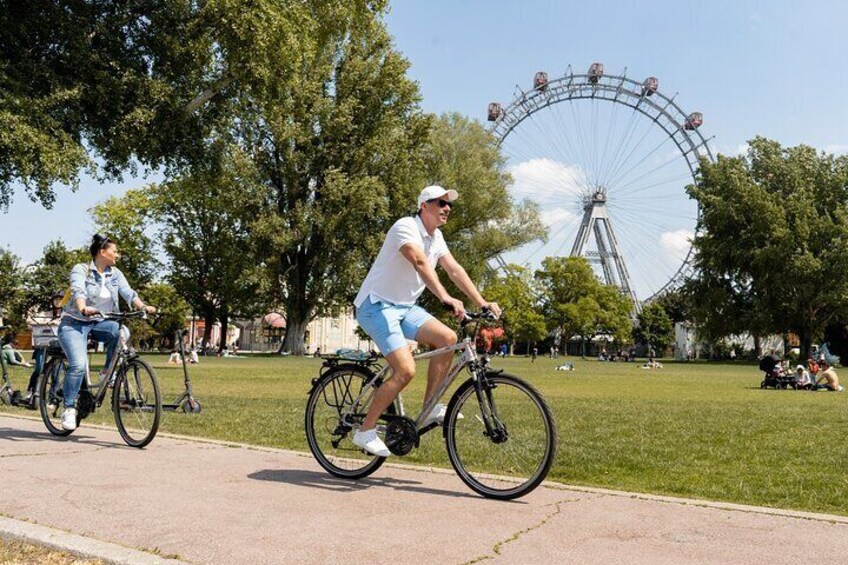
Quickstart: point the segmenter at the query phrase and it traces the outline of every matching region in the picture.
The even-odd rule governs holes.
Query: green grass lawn
[[[556,372],[552,368],[563,361],[540,358],[533,364],[527,357],[493,361],[495,366],[527,379],[545,394],[557,421],[559,435],[558,456],[548,478],[566,483],[848,515],[848,393],[759,390],[760,374],[755,366],[742,364],[666,363],[662,370],[640,370],[639,365],[575,360],[576,372]],[[320,359],[249,357],[232,359],[201,358],[201,365],[190,367],[195,390],[204,408],[200,415],[166,413],[161,431],[305,451],[303,411],[312,378],[318,374]],[[429,433],[422,438],[421,447],[402,461],[450,467],[441,434]],[[182,386],[182,368],[167,364],[165,356],[145,356],[156,368],[168,403],[179,394]],[[418,412],[423,394],[423,370],[405,395],[406,408]],[[112,424],[111,411],[102,408],[89,421]],[[17,388],[26,384],[26,372],[15,369],[11,375]],[[3,406],[2,411],[21,410]]]

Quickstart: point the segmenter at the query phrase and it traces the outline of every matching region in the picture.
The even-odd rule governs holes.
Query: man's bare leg
[[[436,348],[444,347],[455,344],[457,340],[456,333],[440,321],[434,318],[427,321],[419,330],[416,336],[416,340]],[[425,405],[436,392],[446,377],[451,362],[454,356],[454,352],[448,352],[431,358],[428,370],[428,379],[424,401]]]
[[[377,388],[367,415],[359,431],[365,431],[375,428],[378,418],[415,376],[415,362],[409,347],[405,346],[392,352],[385,357],[393,372],[392,376]]]

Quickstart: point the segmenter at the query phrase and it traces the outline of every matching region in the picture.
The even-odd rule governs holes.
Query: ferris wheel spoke
[[[646,124],[642,122],[641,126],[644,130],[635,143],[632,138],[626,142],[632,146],[628,149],[613,168],[610,177],[609,183],[613,183],[620,175],[622,171],[626,168],[632,158],[637,155],[639,150],[652,133],[656,133],[651,121]],[[641,129],[635,128],[633,131],[635,138],[635,133]]]
[[[609,171],[609,167],[611,163],[609,159],[611,158],[610,151],[611,140],[613,139],[619,113],[619,104],[613,104],[607,130],[600,167],[601,171],[601,179],[600,177],[601,186],[607,186]]]
[[[587,168],[585,163],[580,156],[576,148],[575,143],[573,143],[569,134],[570,129],[567,123],[555,105],[550,106],[552,115],[556,124],[556,130],[560,133],[568,151],[568,155],[563,155],[565,164],[571,161],[576,161],[578,166],[584,171],[584,176]]]
[[[618,136],[619,140],[617,145],[611,156],[608,169],[609,169],[608,177],[603,180],[604,186],[608,186],[612,176],[614,173],[622,156],[624,149],[633,137],[637,129],[638,122],[636,121],[639,114],[635,109],[631,109],[631,115],[629,120],[624,128],[622,133]]]
[[[624,171],[619,173],[611,182],[611,186],[619,190],[623,187],[631,183],[623,183],[623,180],[628,178],[631,173],[635,173],[642,164],[643,164],[658,151],[670,141],[671,137],[665,137],[638,161]],[[671,162],[679,162],[680,154],[678,153],[671,159],[664,162],[659,166],[636,178],[635,180],[641,179]]]
[[[587,164],[587,168],[586,172],[588,181],[591,186],[596,186],[596,180],[594,177],[594,172],[591,168],[590,162],[588,158],[588,152],[586,148],[587,144],[585,140],[584,131],[580,114],[576,112],[574,104],[570,104],[570,108],[575,124],[575,130],[577,133],[578,143],[581,149],[581,154],[584,155],[583,162]]]
[[[645,184],[634,186],[629,186],[633,183],[619,186],[619,192],[626,188],[627,190],[621,194],[631,198],[635,195],[657,187],[670,186],[682,191],[684,187],[680,182],[687,179],[691,179],[691,175],[687,174],[676,174],[673,176],[665,177],[649,184]],[[642,179],[635,179],[634,181]]]

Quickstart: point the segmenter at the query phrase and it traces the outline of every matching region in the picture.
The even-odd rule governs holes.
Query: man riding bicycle
[[[463,302],[450,296],[439,280],[434,267],[438,264],[462,292],[478,306],[488,308],[496,316],[500,315],[499,305],[484,299],[461,265],[450,254],[439,227],[446,223],[458,193],[435,185],[424,188],[418,198],[418,211],[415,216],[401,218],[389,230],[377,258],[368,273],[354,301],[357,322],[376,344],[393,370],[393,377],[378,388],[362,426],[354,434],[353,443],[374,455],[385,457],[391,454],[376,431],[376,424],[379,417],[415,375],[415,361],[406,339],[417,341],[437,349],[457,343],[456,333],[415,303],[427,287],[459,320],[466,314]],[[436,392],[447,374],[453,351],[431,358],[424,403]],[[437,404],[423,422],[422,427],[443,421],[446,410],[445,404]]]

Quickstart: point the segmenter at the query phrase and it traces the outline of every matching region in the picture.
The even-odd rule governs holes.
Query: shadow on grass
[[[56,436],[46,431],[35,431],[23,430],[5,427],[0,427],[0,440],[23,441],[31,441],[44,440],[74,443],[84,445],[90,445],[98,447],[115,448],[123,446],[123,443],[113,442],[106,442],[94,439],[93,437],[79,434],[79,432],[66,436]]]
[[[257,471],[247,476],[249,479],[285,483],[294,485],[340,492],[355,492],[375,488],[388,488],[394,490],[459,498],[484,499],[479,496],[465,492],[450,491],[422,486],[420,481],[393,478],[392,477],[378,478],[369,477],[357,480],[351,480],[338,478],[323,472],[296,469],[290,470],[269,470]]]

